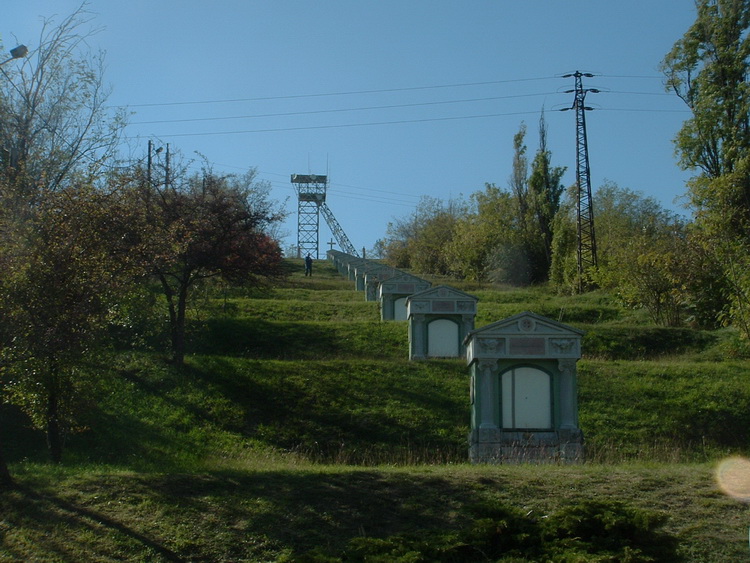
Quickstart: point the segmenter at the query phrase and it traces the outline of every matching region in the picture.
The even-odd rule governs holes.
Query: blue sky
[[[128,151],[135,159],[145,155],[148,138],[190,159],[200,152],[219,172],[241,172],[252,166],[272,185],[272,198],[288,202],[285,247],[296,242],[296,198],[289,176],[294,173],[329,174],[327,204],[356,248],[368,248],[385,235],[388,222],[412,214],[420,197],[466,198],[489,182],[507,188],[513,155],[512,140],[522,121],[528,125],[527,144],[532,156],[538,142],[537,125],[544,107],[553,164],[569,168],[563,181],[569,186],[575,179],[575,113],[558,111],[573,104],[573,79],[559,76],[577,70],[595,73],[583,86],[602,90],[585,100],[597,110],[586,113],[593,190],[607,180],[657,199],[663,206],[680,212],[688,173],[678,168],[671,141],[688,114],[682,101],[664,91],[658,64],[695,19],[694,0],[628,0],[623,3],[597,0],[466,0],[332,0],[211,0],[92,0],[88,6],[100,31],[89,39],[90,47],[106,51],[106,80],[113,89],[109,104],[129,108]],[[3,6],[0,33],[6,51],[21,42],[33,49],[44,17],[62,18],[80,5],[79,0],[24,0]],[[321,216],[321,254],[331,236]]]

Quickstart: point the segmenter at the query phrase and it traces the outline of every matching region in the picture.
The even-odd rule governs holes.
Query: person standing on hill
[[[305,259],[305,276],[312,276],[312,259],[310,255],[311,254],[308,254]]]

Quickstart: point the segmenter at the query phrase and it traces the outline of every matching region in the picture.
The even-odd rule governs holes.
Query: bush
[[[583,501],[540,519],[513,507],[489,503],[475,511],[477,517],[464,529],[458,532],[439,532],[432,530],[410,535],[400,534],[384,538],[353,538],[340,555],[326,554],[318,548],[294,560],[309,562],[443,562],[448,563],[558,561],[677,562],[683,560],[677,555],[677,539],[660,530],[666,521],[664,516],[636,509],[617,501]]]
[[[677,547],[676,538],[660,531],[667,518],[663,515],[652,513],[630,507],[619,501],[608,501],[588,500],[565,508],[553,514],[545,521],[543,534],[544,544],[548,546],[548,552],[554,560],[569,561],[574,554],[597,555],[596,561],[663,561],[676,562],[681,560],[676,551]]]

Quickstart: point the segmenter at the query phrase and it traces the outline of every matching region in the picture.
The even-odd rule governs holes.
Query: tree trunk
[[[5,490],[11,488],[14,484],[13,480],[11,476],[4,458],[2,450],[2,443],[0,440],[0,490]]]
[[[62,459],[63,442],[61,429],[59,419],[59,402],[56,389],[49,391],[47,410],[47,440],[50,457],[53,463],[60,463]]]
[[[172,358],[174,363],[181,364],[184,358],[178,358],[178,349],[184,348],[184,344],[181,344],[181,338],[179,334],[178,321],[178,306],[175,302],[175,297],[174,292],[167,279],[164,275],[159,275],[168,306],[169,317],[170,337],[172,352]]]
[[[188,291],[188,284],[184,283],[180,288],[178,296],[176,315],[174,324],[172,328],[173,361],[175,365],[181,366],[184,364],[185,348],[185,330],[186,314]]]

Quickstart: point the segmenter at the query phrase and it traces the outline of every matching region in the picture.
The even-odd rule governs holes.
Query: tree
[[[530,174],[525,142],[526,127],[523,122],[513,140],[514,154],[511,174],[509,184],[516,201],[515,217],[513,223],[517,229],[518,239],[511,248],[506,242],[497,256],[504,261],[510,260],[524,266],[520,271],[517,267],[514,274],[514,283],[536,283],[548,281],[552,262],[552,250],[554,219],[560,207],[560,201],[564,188],[560,181],[566,168],[551,166],[551,153],[547,147],[547,130],[543,111],[539,121],[539,146],[532,161]],[[506,253],[512,249],[511,255]]]
[[[577,185],[570,186],[561,201],[560,206],[554,220],[552,245],[551,250],[550,282],[560,293],[579,293],[580,281],[577,260],[577,232],[576,213]]]
[[[416,236],[412,242],[410,249],[412,253],[411,262],[414,269],[419,272],[441,275],[448,275],[450,271],[446,256],[447,247],[454,235],[456,224],[464,212],[464,205],[455,200],[451,200],[444,204],[437,200],[430,200],[423,198],[421,205],[426,206],[423,210],[424,214]]]
[[[0,439],[0,491],[7,489],[13,486],[14,482],[6,463],[2,451],[2,442]]]
[[[655,199],[607,182],[596,191],[595,200],[601,227],[598,231],[599,251],[599,266],[595,278],[597,285],[611,291],[628,306],[645,308],[655,323],[671,326],[681,325],[691,310],[695,320],[698,316],[699,304],[693,292],[698,278],[708,273],[699,268],[694,272],[696,255],[686,219],[662,207]]]
[[[617,270],[622,266],[616,261],[618,254],[632,237],[642,234],[652,237],[658,237],[661,233],[672,231],[672,226],[681,220],[674,213],[663,208],[657,200],[627,188],[622,188],[612,181],[606,181],[595,191],[594,198],[601,227],[597,230],[600,265],[604,272],[602,276],[606,277],[608,270]]]
[[[510,258],[514,254],[513,250],[518,248],[520,239],[514,219],[516,217],[517,201],[514,195],[491,184],[486,184],[484,192],[477,192],[471,195],[471,210],[457,222],[452,239],[447,248],[448,265],[453,274],[474,281],[514,281],[515,274],[524,268]]]
[[[10,401],[22,408],[38,428],[46,432],[51,459],[55,462],[61,461],[65,437],[74,428],[77,415],[88,394],[88,381],[85,367],[106,335],[106,329],[116,311],[115,305],[142,269],[136,259],[143,252],[135,252],[130,240],[136,219],[117,193],[105,193],[86,185],[65,188],[50,193],[30,210],[26,221],[6,225],[5,242],[12,239],[15,244],[4,244],[0,250],[3,273],[0,282],[3,324],[0,357],[3,366],[2,381]]]
[[[0,386],[12,375],[9,398],[23,403],[40,424],[45,418],[52,457],[59,460],[66,421],[61,414],[68,399],[56,391],[51,372],[70,375],[68,368],[86,351],[104,310],[98,308],[106,301],[98,275],[108,276],[101,268],[110,262],[91,263],[93,269],[75,269],[101,250],[93,250],[99,243],[98,232],[90,225],[83,230],[93,239],[85,242],[75,231],[89,219],[82,217],[62,223],[58,220],[67,203],[49,194],[64,194],[69,201],[84,202],[73,186],[90,186],[101,179],[115,149],[124,123],[121,113],[112,115],[105,105],[108,93],[103,86],[103,54],[90,54],[87,44],[96,31],[83,30],[92,20],[85,3],[58,25],[51,20],[44,21],[38,44],[25,58],[0,68],[0,274],[3,314]],[[6,480],[6,472],[0,459],[0,480]],[[73,387],[59,383],[67,394]],[[27,384],[30,392],[21,392]],[[47,415],[40,414],[49,406]]]
[[[514,154],[512,164],[512,171],[509,181],[511,191],[515,196],[517,203],[518,216],[525,219],[528,209],[528,159],[526,155],[527,148],[525,144],[525,138],[527,129],[525,123],[522,122],[517,133],[514,135],[513,144]]]
[[[708,177],[717,178],[734,170],[738,158],[746,154],[750,141],[749,113],[750,109],[750,90],[747,83],[750,42],[747,32],[750,22],[750,4],[745,0],[697,0],[697,19],[663,60],[661,67],[667,78],[667,87],[675,92],[691,109],[693,116],[684,123],[675,141],[682,166],[689,169],[698,168]]]
[[[532,281],[548,281],[552,262],[552,249],[554,232],[554,220],[560,208],[560,202],[564,189],[561,179],[565,172],[566,167],[554,167],[551,163],[551,152],[547,147],[547,129],[543,111],[539,121],[539,146],[531,166],[531,172],[528,182],[528,197],[529,203],[526,222],[529,226],[527,233],[529,252],[532,257],[530,261],[533,265]]]
[[[184,362],[186,310],[191,290],[202,280],[220,277],[232,283],[246,285],[258,284],[262,279],[282,276],[281,251],[277,241],[268,234],[268,229],[284,217],[267,198],[269,186],[256,180],[256,170],[251,170],[244,175],[219,176],[206,169],[202,174],[194,175],[175,187],[171,184],[159,187],[142,182],[134,189],[152,240],[156,241],[149,259],[151,273],[158,279],[168,305],[173,361],[180,366]]]
[[[84,4],[57,25],[51,20],[46,20],[40,33],[38,46],[31,49],[27,57],[17,64],[0,67],[4,79],[0,83],[0,147],[2,153],[2,173],[5,177],[3,203],[7,209],[11,205],[17,214],[29,203],[35,201],[45,193],[63,188],[72,176],[85,176],[91,181],[99,178],[118,146],[124,121],[122,112],[113,114],[106,104],[109,92],[103,85],[104,54],[88,52],[88,41],[97,31],[85,29],[93,18]]]
[[[397,268],[412,268],[422,273],[451,274],[477,281],[491,280],[519,285],[547,281],[550,272],[554,223],[564,188],[560,181],[565,169],[551,166],[551,154],[546,145],[546,127],[543,113],[540,119],[540,144],[532,165],[530,178],[525,138],[526,126],[522,123],[513,138],[514,153],[508,190],[503,191],[492,184],[487,184],[484,191],[472,194],[469,204],[452,200],[446,204],[436,198],[424,197],[415,212],[409,217],[389,224],[386,239],[383,243],[388,261]]]
[[[398,268],[410,268],[422,273],[445,275],[449,273],[446,251],[453,236],[456,225],[466,211],[464,204],[456,200],[451,200],[446,203],[437,198],[423,196],[414,212],[409,217],[389,223],[383,245],[388,262]]]
[[[706,256],[714,256],[724,275],[722,285],[726,288],[725,311],[746,337],[750,337],[750,280],[743,274],[750,249],[750,86],[747,81],[750,64],[750,4],[745,0],[700,0],[696,3],[697,15],[694,23],[663,60],[662,68],[667,78],[667,85],[685,102],[692,112],[675,139],[681,167],[699,171],[689,182],[690,202],[694,210],[696,229],[700,234],[696,239],[703,243]]]

